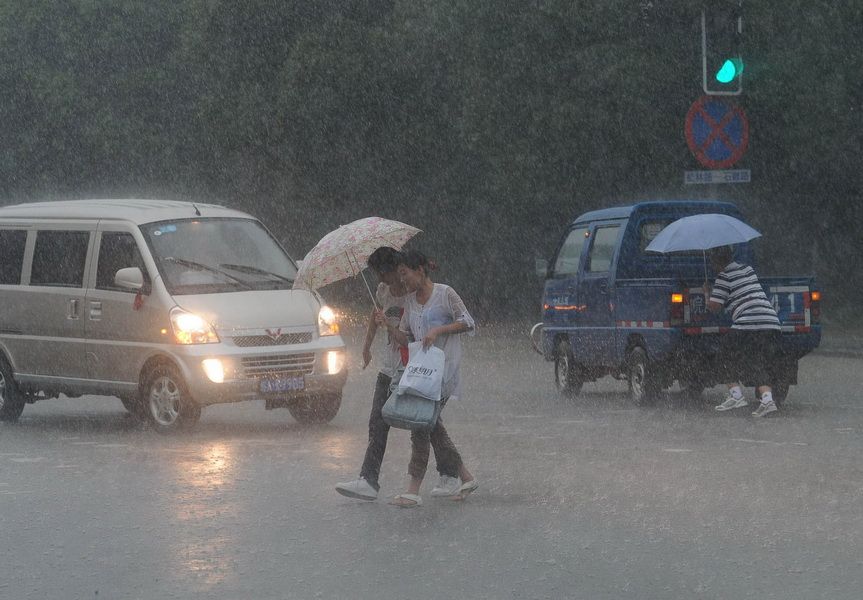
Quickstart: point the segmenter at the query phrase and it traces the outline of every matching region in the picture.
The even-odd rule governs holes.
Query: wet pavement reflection
[[[554,394],[549,366],[502,347],[474,345],[471,366],[477,374],[505,361],[518,374],[468,383],[465,401],[448,405],[445,416],[450,433],[482,485],[465,504],[432,499],[433,466],[423,488],[423,507],[401,511],[386,502],[405,487],[410,433],[393,429],[383,467],[381,497],[374,503],[355,502],[335,494],[333,484],[357,476],[367,439],[366,426],[374,372],[353,372],[340,415],[329,425],[301,426],[285,410],[265,411],[261,402],[207,409],[197,430],[184,435],[162,436],[136,423],[115,400],[91,397],[29,405],[19,423],[0,427],[0,598],[440,598],[443,593],[468,598],[813,598],[857,598],[863,582],[863,466],[863,404],[859,399],[861,361],[810,356],[801,365],[801,383],[781,418],[758,422],[743,414],[717,415],[710,405],[723,394],[717,387],[696,403],[672,389],[655,408],[641,409],[628,405],[624,384],[612,381],[588,384],[578,401],[562,401]]]

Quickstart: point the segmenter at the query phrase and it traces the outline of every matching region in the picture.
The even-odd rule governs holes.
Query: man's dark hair
[[[708,257],[711,261],[718,262],[722,262],[725,266],[733,260],[734,252],[733,246],[727,245],[729,246],[721,246],[708,250]]]
[[[393,248],[384,246],[376,249],[369,257],[367,263],[370,268],[379,273],[384,273],[391,272],[397,269],[398,265],[403,262],[403,257],[400,252]]]

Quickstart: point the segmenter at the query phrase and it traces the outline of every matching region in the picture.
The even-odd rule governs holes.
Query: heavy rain
[[[0,1],[0,108],[4,115],[0,162],[0,599],[224,599],[405,598],[526,599],[859,598],[863,587],[863,329],[861,325],[863,94],[863,6],[858,2],[682,1],[531,2],[362,0]],[[442,348],[441,369],[426,361],[432,346]],[[434,398],[423,398],[418,380],[427,373]],[[669,234],[688,226],[682,247]],[[707,230],[690,224],[708,214]]]

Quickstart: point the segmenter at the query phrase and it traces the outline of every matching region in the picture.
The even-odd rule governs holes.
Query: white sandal
[[[456,492],[451,498],[452,500],[457,501],[461,501],[467,498],[468,494],[469,495],[479,487],[478,481],[474,478],[473,480],[463,483]]]
[[[404,493],[394,496],[390,504],[403,508],[412,508],[422,506],[422,500],[419,495]]]

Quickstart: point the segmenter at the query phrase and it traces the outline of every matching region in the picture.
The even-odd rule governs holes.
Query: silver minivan
[[[155,200],[81,200],[0,206],[0,420],[16,421],[26,404],[45,398],[90,394],[118,396],[127,410],[164,432],[187,427],[198,421],[203,405],[262,398],[267,408],[286,407],[300,422],[327,422],[337,414],[347,376],[345,347],[335,313],[313,292],[291,288],[298,266],[260,221],[245,213],[215,205]]]

